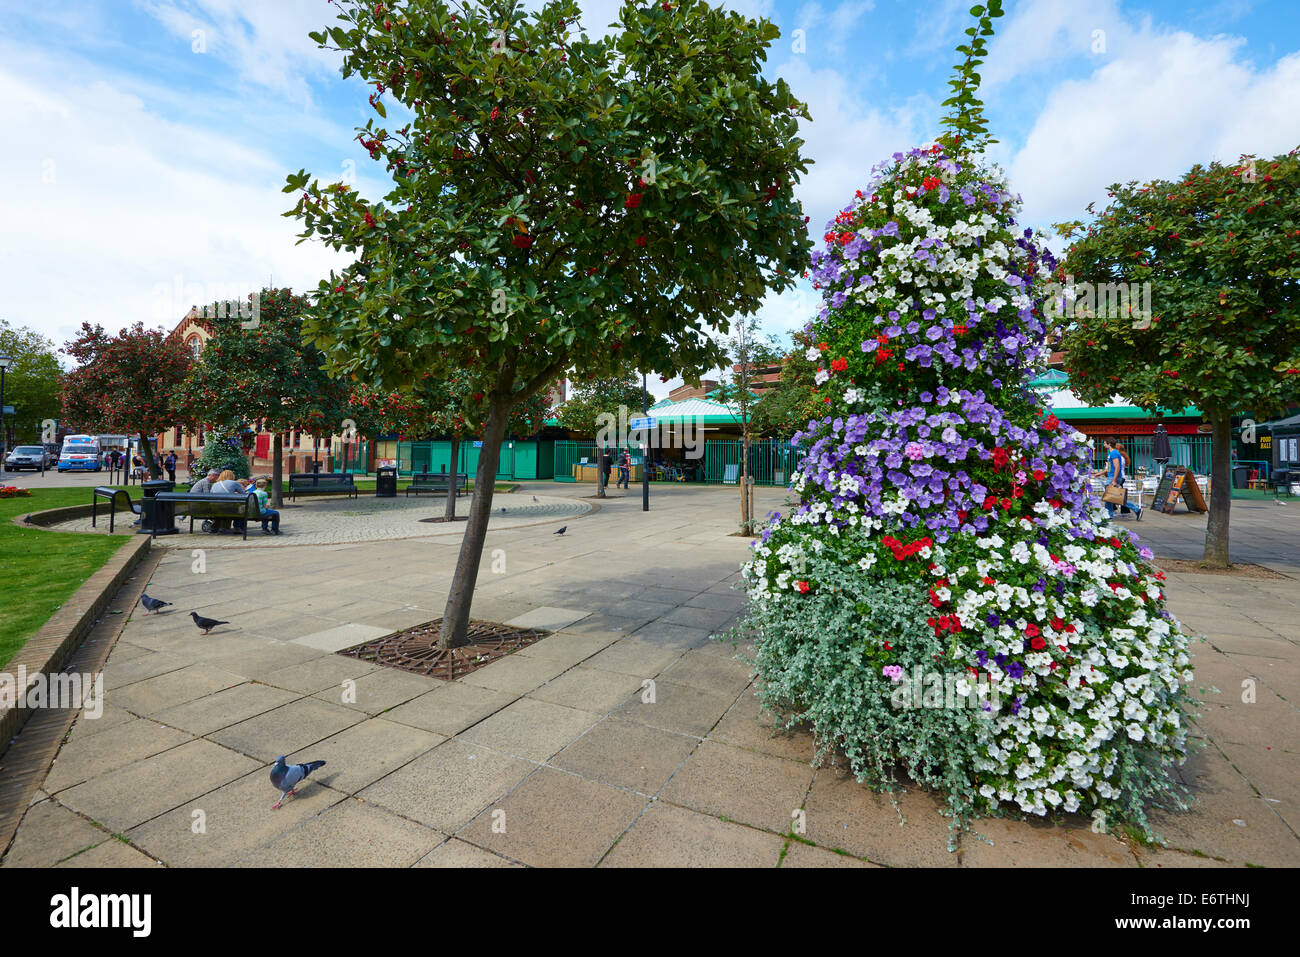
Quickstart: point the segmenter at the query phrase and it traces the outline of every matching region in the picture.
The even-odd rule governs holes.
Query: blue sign
[[[636,431],[650,430],[658,427],[658,420],[654,417],[640,418],[631,420],[628,425],[629,429]]]
[[[483,444],[481,440],[472,442],[473,447],[481,449]]]

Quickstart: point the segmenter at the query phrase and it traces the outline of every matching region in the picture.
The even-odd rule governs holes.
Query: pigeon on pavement
[[[155,613],[161,608],[170,606],[172,603],[154,598],[142,592],[141,603],[146,609],[148,613]]]
[[[271,809],[278,809],[286,797],[294,794],[296,785],[300,783],[311,773],[324,765],[325,761],[315,761],[291,765],[287,765],[285,756],[279,756],[271,771],[270,778],[272,785],[282,792],[280,799]]]
[[[537,501],[538,503],[538,499],[535,495],[533,496],[532,497],[532,502],[536,503]]]
[[[201,629],[203,634],[207,635],[211,629],[219,625],[230,624],[226,621],[222,621],[201,617],[195,612],[191,612],[191,616],[197,626]]]
[[[559,535],[563,535],[567,529],[567,525],[557,530],[554,534]]]

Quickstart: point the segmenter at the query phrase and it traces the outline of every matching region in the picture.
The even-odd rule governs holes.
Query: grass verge
[[[33,489],[31,497],[0,499],[0,590],[6,597],[0,619],[0,667],[5,666],[25,643],[125,541],[123,537],[92,534],[59,533],[33,528],[21,528],[11,522],[16,517],[41,510],[91,503],[91,490],[87,488]]]

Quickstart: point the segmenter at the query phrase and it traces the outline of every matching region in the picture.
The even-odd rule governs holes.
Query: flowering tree
[[[287,430],[302,429],[316,436],[333,434],[348,415],[347,399],[348,383],[333,378],[322,369],[324,356],[303,337],[302,322],[308,303],[306,297],[294,295],[290,289],[262,289],[257,325],[248,329],[238,316],[209,320],[214,332],[176,395],[182,420],[236,430],[248,430],[257,419],[273,434],[271,495],[274,508],[281,504],[283,472],[282,435]]]
[[[1088,284],[1087,290],[1150,282],[1151,316],[1134,316],[1121,309],[1071,307],[1074,319],[1063,340],[1073,390],[1085,400],[1103,404],[1118,394],[1147,409],[1199,407],[1212,427],[1212,483],[1203,562],[1220,568],[1229,565],[1231,422],[1234,412],[1265,416],[1281,412],[1300,396],[1300,149],[1265,161],[1244,155],[1237,164],[1196,165],[1178,180],[1111,186],[1111,202],[1087,227],[1078,222],[1058,225],[1061,233],[1075,239],[1057,277]]]
[[[1149,831],[1148,806],[1183,806],[1183,795],[1167,768],[1186,757],[1189,662],[1186,637],[1165,609],[1162,579],[1130,533],[1109,525],[1088,487],[1090,458],[1084,437],[1039,407],[1027,384],[1048,355],[1040,285],[1048,280],[1055,262],[1014,219],[1019,204],[1001,175],[962,145],[978,140],[982,125],[969,121],[926,148],[895,154],[830,226],[813,268],[826,305],[808,329],[824,415],[809,422],[803,437],[811,446],[792,484],[802,503],[766,528],[743,574],[753,603],[744,631],[756,635],[755,669],[765,705],[814,727],[820,754],[841,748],[860,780],[886,787],[900,763],[917,782],[943,789],[955,823],[977,814],[1089,812],[1105,824],[1130,822]],[[975,7],[982,20],[1000,11]]]
[[[445,435],[451,439],[450,458],[452,473],[456,471],[460,444],[468,437],[479,433],[483,424],[465,418],[466,394],[473,384],[463,373],[442,381],[427,372],[411,390],[383,390],[364,384],[354,386],[349,403],[359,430],[370,435],[397,435],[404,438],[426,438]],[[549,408],[546,396],[536,393],[512,407],[508,432],[521,437],[534,434],[543,427]],[[456,519],[456,495],[449,490],[445,518],[449,521]],[[475,407],[472,403],[467,405],[472,412]]]
[[[359,254],[356,263],[321,285],[308,328],[333,368],[385,388],[402,387],[427,371],[441,377],[463,370],[474,383],[462,407],[466,419],[484,423],[476,491],[441,629],[444,648],[463,643],[491,505],[491,488],[511,410],[570,369],[578,379],[633,367],[669,374],[702,372],[719,364],[719,348],[704,332],[757,308],[769,290],[792,286],[809,246],[793,188],[805,165],[795,117],[807,113],[782,80],[772,84],[761,74],[767,46],[779,33],[774,25],[717,9],[700,0],[622,7],[619,34],[594,41],[581,32],[575,0],[553,0],[537,11],[508,0],[470,4],[417,0],[386,5],[342,0],[338,24],[312,38],[342,52],[344,76],[359,75],[374,88],[369,101],[382,120],[387,95],[410,117],[394,130],[369,122],[358,138],[394,180],[382,202],[368,202],[345,184],[321,185],[303,171],[287,178],[304,235]]]
[[[185,416],[178,411],[175,396],[192,362],[181,341],[170,338],[162,329],[146,329],[140,322],[110,337],[101,326],[83,323],[79,335],[62,349],[79,364],[63,380],[63,417],[67,425],[88,432],[110,432],[139,433],[146,467],[154,478],[161,475],[148,438]]]

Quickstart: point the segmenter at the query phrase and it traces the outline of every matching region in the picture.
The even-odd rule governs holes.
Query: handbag
[[[1123,485],[1116,484],[1112,484],[1105,487],[1101,497],[1103,502],[1121,506],[1127,503],[1127,492]]]

